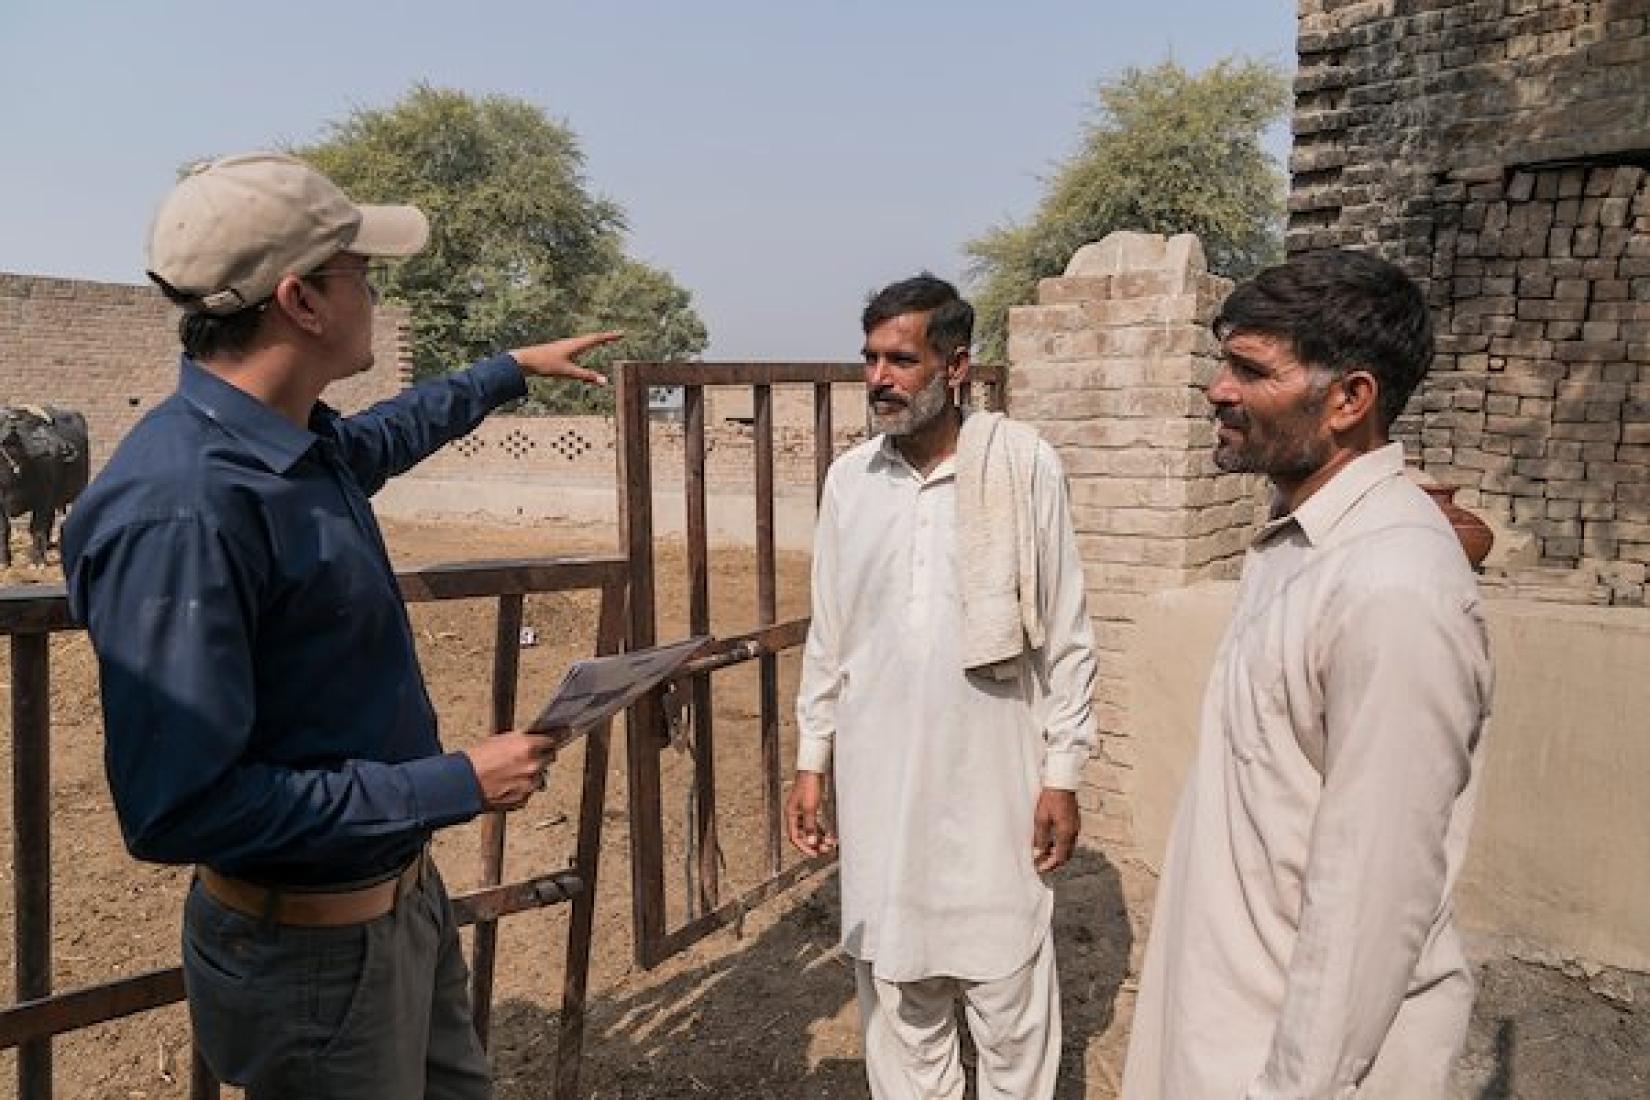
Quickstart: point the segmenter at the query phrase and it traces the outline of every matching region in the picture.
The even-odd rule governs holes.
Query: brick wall
[[[1650,186],[1650,0],[1303,1],[1299,5],[1299,53],[1288,243],[1291,251],[1328,247],[1370,248],[1397,262],[1426,285],[1441,339],[1433,373],[1398,426],[1400,436],[1431,477],[1463,487],[1457,500],[1533,537],[1540,564],[1634,570],[1639,581],[1650,558]]]
[[[0,273],[0,403],[59,405],[83,411],[89,422],[94,472],[135,422],[175,388],[179,348],[176,330],[177,311],[153,288]],[[355,409],[398,391],[404,383],[408,359],[403,347],[406,319],[404,310],[380,307],[374,334],[378,366],[371,372],[329,388],[326,400],[342,408]]]
[[[773,421],[777,432],[789,430],[811,432],[814,421],[812,385],[775,385],[771,391]],[[753,417],[752,386],[717,386],[705,388],[705,412],[707,426],[743,421],[748,423]],[[867,410],[864,387],[859,384],[835,384],[832,389],[832,416],[835,433],[858,430],[861,439],[867,424]]]
[[[1650,0],[1300,0],[1289,241],[1291,249],[1377,246],[1423,278],[1430,273],[1434,185],[1455,173],[1459,182],[1519,165],[1645,152],[1650,95]]]
[[[1010,406],[1016,418],[1032,423],[1057,449],[1069,478],[1071,504],[1099,651],[1096,707],[1102,741],[1082,792],[1087,830],[1108,844],[1132,844],[1124,775],[1136,760],[1129,720],[1128,652],[1136,642],[1138,615],[1149,594],[1203,580],[1236,577],[1247,543],[1267,499],[1261,480],[1220,473],[1213,463],[1214,427],[1202,392],[1216,369],[1218,348],[1208,326],[1232,284],[1208,273],[1198,239],[1117,232],[1078,251],[1062,278],[1043,280],[1037,304],[1010,313]]]
[[[1407,435],[1419,438],[1423,463],[1431,475],[1467,487],[1478,506],[1535,535],[1544,563],[1574,565],[1583,561],[1650,563],[1650,176],[1634,165],[1577,165],[1526,170],[1477,182],[1447,184],[1453,201],[1439,206],[1438,254],[1433,275],[1434,300],[1442,331],[1433,377]]]

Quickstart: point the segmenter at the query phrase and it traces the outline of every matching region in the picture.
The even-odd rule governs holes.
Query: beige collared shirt
[[[813,612],[798,697],[799,769],[822,772],[834,766],[841,863],[843,945],[851,956],[873,964],[876,977],[897,983],[942,975],[984,981],[1008,976],[1032,959],[1048,932],[1053,897],[1032,864],[1033,813],[1043,786],[1075,790],[1095,737],[1091,705],[1095,673],[1092,635],[1062,469],[1052,447],[1040,441],[1032,482],[1045,646],[1018,660],[1018,675],[1004,680],[964,673],[957,553],[955,463],[948,458],[924,478],[881,436],[844,453],[832,466],[820,508],[812,570]]]
[[[1475,579],[1443,514],[1403,473],[1402,449],[1395,443],[1351,462],[1295,511],[1264,526],[1248,554],[1234,614],[1207,685],[1198,750],[1172,831],[1136,1008],[1124,1086],[1125,1100],[1305,1100],[1442,1097],[1467,1024],[1473,985],[1451,915],[1450,893],[1464,857],[1491,688],[1491,668]]]

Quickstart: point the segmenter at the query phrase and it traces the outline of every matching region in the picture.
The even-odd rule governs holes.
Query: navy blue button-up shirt
[[[416,387],[349,418],[317,404],[306,431],[185,357],[177,391],[136,425],[73,509],[63,529],[63,559],[72,611],[88,628],[100,664],[108,778],[127,845],[137,858],[166,863],[204,863],[223,873],[275,884],[324,886],[380,876],[413,857],[433,829],[469,819],[481,810],[480,787],[466,756],[443,754],[403,603],[368,497],[394,476],[475,427],[491,409],[527,391],[519,366],[506,355]]]

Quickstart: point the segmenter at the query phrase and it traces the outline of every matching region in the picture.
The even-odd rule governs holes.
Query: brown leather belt
[[[259,920],[269,919],[282,926],[332,927],[363,923],[382,917],[393,910],[398,900],[418,884],[429,858],[427,847],[395,877],[366,887],[339,891],[286,891],[225,876],[205,866],[197,866],[196,874],[205,892],[223,906]]]

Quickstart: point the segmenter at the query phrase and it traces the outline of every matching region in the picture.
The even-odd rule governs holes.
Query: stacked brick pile
[[[1644,151],[1643,119],[1650,104],[1650,0],[1300,0],[1289,235],[1291,251],[1329,247],[1378,247],[1392,259],[1410,262],[1415,275],[1426,276],[1433,229],[1431,193],[1434,182],[1450,170],[1494,168]]]
[[[1440,327],[1440,356],[1418,414],[1405,425],[1430,475],[1470,488],[1478,505],[1535,535],[1545,564],[1576,564],[1583,560],[1650,563],[1650,173],[1634,165],[1594,165],[1500,172],[1458,172],[1436,188],[1437,245],[1431,290]]]
[[[1394,260],[1427,286],[1443,343],[1434,373],[1400,425],[1400,434],[1430,477],[1464,487],[1457,500],[1532,539],[1541,565],[1582,568],[1626,592],[1641,588],[1650,551],[1650,270],[1650,217],[1643,170],[1650,167],[1650,0],[1300,0],[1289,250],[1365,247]]]
[[[1101,758],[1083,797],[1101,837],[1126,844],[1129,838],[1120,774],[1134,758],[1126,727],[1126,656],[1145,594],[1206,579],[1235,577],[1265,495],[1257,479],[1221,474],[1211,462],[1215,432],[1202,391],[1216,370],[1218,348],[1208,326],[1232,284],[1208,273],[1198,239],[1118,232],[1077,252],[1063,277],[1043,281],[1037,306],[1015,308],[1010,317],[1010,407],[1015,417],[1033,424],[1058,450],[1069,479],[1071,504],[1100,654],[1096,705],[1102,734]]]

